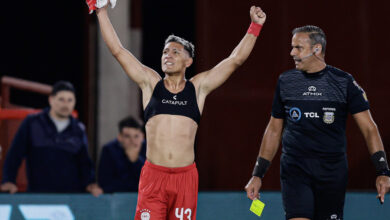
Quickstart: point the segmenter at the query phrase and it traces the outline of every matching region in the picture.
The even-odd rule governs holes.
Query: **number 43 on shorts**
[[[184,210],[184,208],[176,208],[175,210],[175,214],[176,218],[181,219],[179,220],[184,220],[186,219],[191,220],[192,209],[188,208]],[[183,217],[186,216],[186,218]]]

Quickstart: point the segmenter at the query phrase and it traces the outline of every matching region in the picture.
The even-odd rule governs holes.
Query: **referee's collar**
[[[311,77],[315,77],[323,75],[329,67],[329,65],[326,65],[325,68],[317,72],[309,73],[308,73],[304,71],[301,72],[306,76]]]

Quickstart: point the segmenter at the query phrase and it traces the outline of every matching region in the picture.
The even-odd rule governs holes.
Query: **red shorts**
[[[139,185],[137,206],[136,210],[135,219],[140,220],[192,220],[196,220],[196,212],[198,188],[198,172],[195,163],[186,167],[170,168],[156,165],[146,161],[141,173]]]

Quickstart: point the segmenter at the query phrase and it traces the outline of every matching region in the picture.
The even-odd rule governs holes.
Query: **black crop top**
[[[161,114],[180,115],[188,117],[194,120],[198,125],[200,120],[200,112],[197,104],[195,88],[193,84],[189,81],[186,82],[184,89],[180,92],[176,94],[172,93],[165,88],[164,84],[164,80],[160,80],[156,85],[153,92],[152,96],[144,112],[145,123],[152,117],[156,115]]]

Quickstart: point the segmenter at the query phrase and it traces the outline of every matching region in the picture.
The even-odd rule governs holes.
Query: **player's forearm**
[[[281,132],[272,130],[268,128],[267,129],[262,140],[261,146],[260,148],[259,157],[261,157],[270,161],[272,161],[280,145],[281,137]]]
[[[374,154],[376,152],[380,151],[384,151],[384,148],[383,143],[380,136],[379,131],[376,125],[375,124],[371,126],[364,131],[362,131],[369,151],[370,155]]]
[[[100,29],[104,40],[109,49],[114,56],[118,55],[123,47],[111,23],[109,19],[108,14],[106,8],[102,8],[97,10],[97,15],[99,22]]]
[[[236,47],[233,51],[229,57],[230,59],[234,60],[234,63],[238,66],[242,65],[247,59],[252,51],[256,42],[257,38],[257,37],[251,34],[247,33],[241,41]]]
[[[264,135],[262,141],[258,158],[257,159],[255,167],[252,173],[252,176],[256,176],[262,179],[267,171],[278,149],[280,142],[282,126],[280,123],[283,120],[279,120],[273,119],[271,116],[271,120],[267,127]]]

